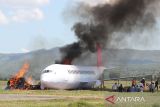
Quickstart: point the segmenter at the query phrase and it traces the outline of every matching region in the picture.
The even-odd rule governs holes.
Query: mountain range
[[[140,50],[122,49],[104,49],[102,53],[102,61],[104,66],[107,67],[113,67],[117,68],[112,70],[115,71],[125,74],[124,73],[128,75],[136,72],[137,73],[146,73],[159,72],[160,66],[160,50]],[[42,70],[46,67],[51,64],[54,64],[57,59],[60,59],[61,53],[59,52],[59,48],[53,48],[48,50],[44,49],[38,50],[26,53],[3,54],[0,54],[0,79],[7,79],[16,73],[22,66],[25,62],[29,63],[30,65],[27,75],[32,75],[34,79],[39,79]],[[73,64],[78,65],[96,65],[97,61],[96,57],[96,53],[92,53],[88,52],[83,54],[78,58],[73,61]]]

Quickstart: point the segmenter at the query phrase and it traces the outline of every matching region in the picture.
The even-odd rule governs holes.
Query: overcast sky
[[[68,18],[65,17],[67,6],[72,6],[73,1],[84,1],[91,4],[92,5],[96,5],[98,0],[0,0],[0,53],[11,53],[26,52],[37,49],[44,48],[51,48],[53,47],[62,46],[73,42],[76,41],[76,38],[71,30],[71,29],[73,25],[72,20],[68,22]],[[128,48],[130,47],[136,49],[160,49],[160,37],[158,36],[153,36],[152,39],[150,38],[147,39],[147,47],[143,48],[145,47],[140,43],[143,41],[139,41],[139,44],[135,43],[133,47],[133,45],[128,45],[128,47],[124,47],[124,48]],[[98,3],[102,3],[105,1],[115,1],[113,0],[99,0]],[[157,21],[157,25],[159,29],[159,25]],[[156,32],[156,35],[159,35],[159,33]],[[128,40],[127,42],[131,41]]]

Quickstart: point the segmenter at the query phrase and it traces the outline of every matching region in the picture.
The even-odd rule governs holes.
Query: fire
[[[7,84],[7,89],[30,89],[32,84],[32,77],[31,76],[25,79],[24,75],[25,77],[25,75],[28,71],[30,66],[29,63],[24,63],[22,67],[18,72],[17,74],[11,77]]]
[[[61,63],[68,65],[72,65],[71,64],[72,61],[68,59],[64,59],[65,60]]]
[[[26,62],[23,66],[15,76],[15,78],[20,78],[24,77],[24,76],[28,70],[29,68],[29,64],[27,63]]]
[[[27,78],[26,81],[28,84],[33,84],[33,80],[31,75],[30,77]]]

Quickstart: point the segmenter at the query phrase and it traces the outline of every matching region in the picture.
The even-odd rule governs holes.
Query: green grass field
[[[123,93],[114,92],[104,91],[84,90],[40,90],[8,90],[8,91],[1,89],[5,87],[6,83],[6,81],[1,81],[0,84],[0,95],[6,95],[4,96],[11,95],[17,95],[17,97],[23,95],[29,95],[45,96],[45,95],[50,97],[61,98],[59,99],[46,99],[40,100],[42,99],[35,100],[31,98],[32,99],[26,100],[22,99],[14,100],[10,100],[10,98],[7,100],[3,100],[3,96],[1,99],[0,97],[0,107],[160,107],[160,92],[150,93],[151,92],[135,93],[127,93],[123,92]],[[110,95],[114,95],[118,97],[122,96],[125,97],[125,96],[130,97],[134,96],[135,97],[144,97],[145,101],[146,102],[137,102],[139,103],[131,102],[124,102],[122,103],[118,102],[115,104],[111,104],[105,101],[105,98]],[[107,81],[106,83],[105,81],[105,85],[107,88],[111,88],[112,84],[116,81]],[[130,85],[130,82],[127,82],[123,81],[124,86]]]

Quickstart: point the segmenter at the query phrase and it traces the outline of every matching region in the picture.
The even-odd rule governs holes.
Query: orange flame
[[[24,64],[21,69],[20,69],[16,75],[11,78],[10,79],[8,83],[8,85],[10,88],[11,89],[32,89],[31,85],[33,84],[32,77],[33,76],[31,76],[27,78],[24,77],[25,75],[28,71],[30,65],[28,64],[30,63],[24,63]]]
[[[20,78],[24,77],[24,76],[28,70],[29,68],[29,63],[25,63],[15,76],[15,78]]]
[[[71,61],[72,62],[70,59],[66,59],[62,62],[64,63],[62,64],[71,65]]]
[[[33,81],[32,76],[31,76],[27,78],[26,82],[30,85],[34,84],[33,83]]]

